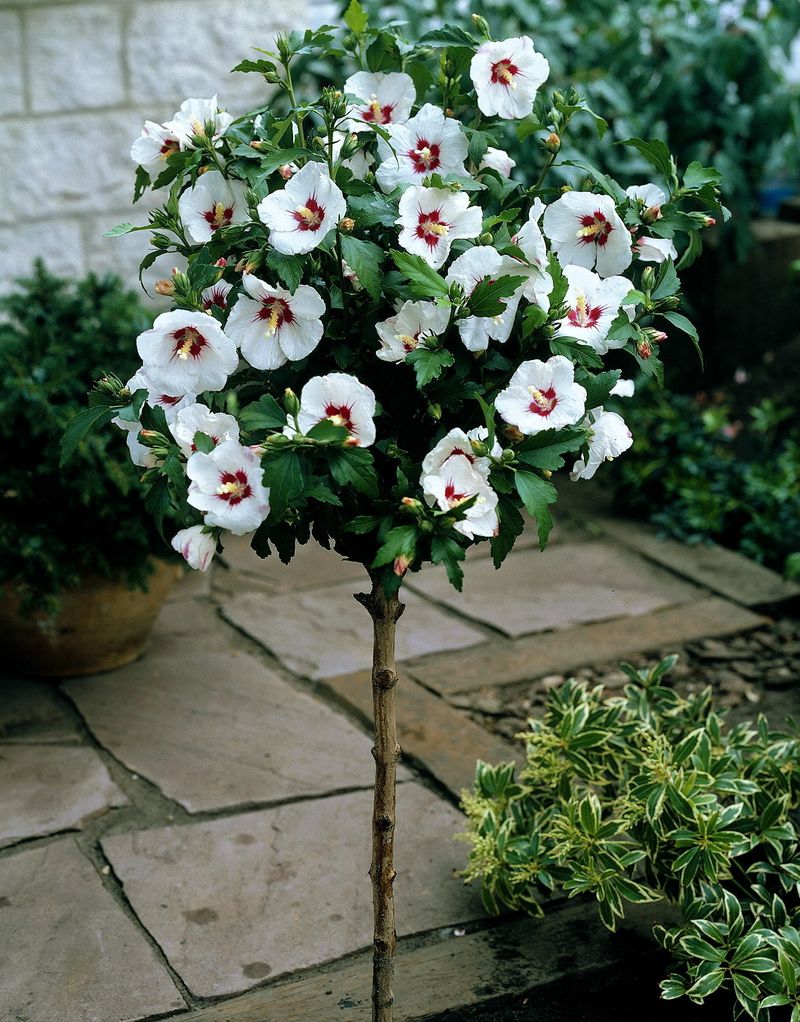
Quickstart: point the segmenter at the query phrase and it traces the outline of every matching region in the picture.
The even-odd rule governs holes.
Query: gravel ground
[[[672,652],[679,652],[680,659],[667,679],[679,692],[688,693],[711,685],[715,692],[717,707],[729,709],[733,720],[750,718],[764,711],[773,727],[782,727],[788,714],[800,718],[800,620],[783,618],[753,632],[724,639],[707,639],[676,649],[658,651],[632,659],[636,667],[647,667]],[[551,675],[527,684],[479,691],[450,698],[454,705],[467,709],[477,722],[507,739],[525,728],[526,718],[542,714],[548,691],[565,681],[565,675]],[[574,676],[593,685],[602,684],[609,695],[621,690],[628,680],[615,663],[577,670]]]

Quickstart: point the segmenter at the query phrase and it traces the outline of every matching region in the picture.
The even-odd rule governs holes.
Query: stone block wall
[[[161,122],[171,117],[185,97],[218,95],[220,105],[236,114],[264,99],[266,89],[260,76],[228,73],[241,58],[255,55],[253,47],[270,47],[276,32],[320,23],[321,13],[312,0],[0,0],[0,183],[0,292],[27,271],[36,255],[41,255],[52,270],[68,275],[111,269],[135,285],[139,260],[148,247],[145,233],[105,240],[102,233],[119,221],[146,222],[147,206],[131,207],[134,167],[128,152],[145,119]],[[168,267],[156,264],[145,279],[163,276]]]

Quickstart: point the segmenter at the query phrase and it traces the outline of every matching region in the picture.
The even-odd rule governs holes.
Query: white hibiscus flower
[[[617,213],[613,199],[605,195],[572,191],[566,193],[544,210],[543,230],[562,266],[573,264],[590,269],[596,266],[597,273],[602,277],[621,274],[632,262],[631,237],[627,227]]]
[[[187,499],[190,505],[205,513],[205,524],[222,528],[236,535],[242,535],[254,531],[269,514],[269,490],[262,484],[263,472],[260,460],[255,452],[233,440],[225,440],[209,453],[196,452],[187,460],[186,473],[190,480]]]
[[[207,124],[212,126],[211,139],[214,143],[222,136],[233,121],[233,117],[228,113],[219,109],[216,95],[208,99],[190,98],[183,102],[171,121],[166,122],[163,126],[177,139],[181,150],[196,148],[195,137],[205,135]]]
[[[171,542],[172,548],[182,555],[190,567],[196,570],[206,571],[210,566],[216,551],[217,543],[215,535],[207,530],[203,525],[196,525],[179,531],[173,538]]]
[[[327,167],[317,162],[309,162],[288,181],[284,189],[269,194],[258,204],[257,211],[260,218],[270,229],[269,242],[278,251],[284,254],[296,254],[309,252],[322,242],[328,233],[346,213],[346,203],[342,192],[330,177]]]
[[[472,59],[470,67],[471,78],[476,91],[479,109],[486,116],[497,115],[506,119],[517,119],[526,117],[531,113],[538,88],[548,79],[550,69],[548,61],[534,49],[532,40],[528,36],[510,38],[500,42],[486,41],[481,45]]]
[[[637,239],[632,247],[639,260],[646,262],[661,263],[668,259],[676,260],[678,254],[674,244],[671,239],[642,236]]]
[[[477,495],[477,499],[466,511],[463,519],[455,523],[454,528],[471,539],[477,536],[492,536],[497,532],[499,525],[496,509],[498,498],[483,475],[476,471],[468,458],[461,455],[452,455],[434,473],[422,475],[420,482],[427,502],[431,506],[436,505],[443,510],[454,510],[472,497]]]
[[[316,348],[323,334],[322,316],[326,307],[323,299],[313,287],[301,284],[294,293],[279,287],[274,287],[246,272],[242,278],[245,294],[241,294],[232,309],[226,324],[226,332],[240,345],[243,358],[255,368],[273,370],[284,364],[287,360],[296,361],[305,357]]]
[[[487,276],[493,279],[503,276],[515,274],[514,263],[502,256],[492,246],[476,246],[455,259],[449,268],[446,279],[449,284],[456,282],[460,284],[467,296],[471,295],[479,283]],[[511,332],[522,291],[521,287],[511,297],[501,300],[506,309],[502,314],[492,317],[480,317],[472,316],[458,321],[458,328],[461,340],[469,351],[483,351],[487,349],[491,338],[504,344]]]
[[[570,474],[572,480],[592,478],[603,461],[610,461],[630,448],[633,442],[632,435],[621,416],[613,412],[608,412],[601,408],[594,408],[582,423],[590,428],[588,448],[588,456],[585,460],[581,458],[576,461]]]
[[[375,414],[376,402],[374,392],[352,375],[336,372],[310,379],[301,390],[298,423],[300,432],[304,434],[323,419],[328,419],[337,425],[344,426],[350,434],[349,443],[354,446],[368,447],[375,441],[376,433],[373,418]],[[287,426],[285,432],[289,435],[294,435],[293,426]]]
[[[669,197],[659,186],[653,183],[627,187],[625,193],[628,197],[634,200],[639,207],[644,220],[651,222],[661,218],[661,207],[667,203]]]
[[[354,178],[358,180],[364,180],[369,172],[374,162],[374,157],[360,148],[352,157],[341,160],[341,166],[350,170]],[[340,132],[334,132],[332,148],[332,157],[334,161],[339,160],[344,143],[348,137],[348,133]]]
[[[384,361],[393,362],[403,361],[407,354],[428,338],[441,335],[445,330],[449,321],[449,309],[431,302],[417,301],[405,301],[396,315],[376,324],[376,329],[382,346],[376,356]]]
[[[137,348],[142,358],[146,375],[155,390],[172,395],[221,390],[238,365],[238,356],[235,343],[225,334],[217,321],[207,313],[179,310],[159,315],[151,329],[138,336]]]
[[[449,175],[468,176],[464,163],[468,150],[468,141],[457,120],[447,117],[441,109],[431,104],[425,104],[416,115],[404,124],[389,125],[390,142],[380,137],[378,143],[378,153],[381,163],[376,173],[378,183],[382,190],[388,193],[401,183],[420,184],[426,176],[436,173],[444,177]]]
[[[137,164],[141,166],[154,178],[163,170],[168,156],[179,150],[179,144],[177,136],[164,126],[151,121],[146,121],[144,125],[140,136],[133,142],[130,152],[131,159]]]
[[[185,457],[189,457],[196,451],[195,442],[195,434],[200,431],[212,440],[215,446],[227,440],[239,441],[239,425],[234,416],[224,413],[214,413],[203,403],[195,403],[179,411],[170,426],[170,430]]]
[[[610,394],[611,395],[627,398],[633,396],[635,392],[635,381],[628,379],[620,378],[611,389]]]
[[[589,345],[599,354],[605,354],[609,349],[624,347],[625,341],[608,341],[607,336],[610,328],[620,309],[623,299],[634,287],[625,277],[617,276],[602,278],[593,272],[580,266],[567,266],[563,270],[569,284],[565,300],[568,309],[566,317],[559,322],[560,330],[563,335],[573,337],[585,344]]]
[[[203,290],[201,294],[201,299],[203,310],[209,312],[213,309],[225,310],[227,307],[227,301],[228,295],[232,288],[231,284],[221,279],[215,284]]]
[[[482,213],[479,207],[469,207],[469,196],[464,192],[453,192],[449,190],[412,186],[405,191],[399,203],[399,216],[397,222],[402,228],[399,237],[399,244],[408,251],[420,256],[434,268],[440,268],[448,257],[452,243],[456,239],[473,238],[480,234],[482,227]]]
[[[451,457],[465,457],[470,463],[474,471],[488,481],[492,461],[487,457],[480,457],[473,452],[471,440],[486,441],[488,437],[487,427],[477,427],[466,432],[459,428],[451,429],[424,458],[422,464],[422,476],[437,474]],[[496,438],[491,451],[492,457],[499,458],[503,452]]]
[[[211,240],[217,230],[248,221],[249,217],[245,195],[245,186],[242,182],[225,179],[219,171],[211,170],[199,177],[193,186],[187,189],[181,194],[178,205],[180,218],[191,238],[196,242],[203,243]]]
[[[389,73],[360,71],[348,77],[344,84],[343,93],[357,97],[360,101],[349,109],[348,131],[364,130],[364,122],[384,126],[407,122],[416,98],[416,91],[413,80],[409,75],[398,71]]]
[[[479,170],[486,169],[491,169],[495,171],[505,178],[509,178],[513,169],[516,165],[516,161],[512,159],[506,151],[492,147],[488,147],[479,165]]]
[[[508,387],[497,396],[495,406],[502,418],[508,423],[517,427],[523,434],[530,435],[549,429],[557,429],[577,423],[585,413],[586,390],[574,381],[574,367],[572,362],[563,356],[555,355],[544,362],[537,359],[523,362],[512,376]]]
[[[526,222],[511,241],[522,251],[529,265],[515,261],[513,273],[528,276],[528,282],[523,289],[522,293],[526,300],[541,307],[544,311],[549,311],[549,297],[553,288],[553,281],[548,269],[548,256],[546,243],[539,224],[545,205],[537,198],[533,204]]]

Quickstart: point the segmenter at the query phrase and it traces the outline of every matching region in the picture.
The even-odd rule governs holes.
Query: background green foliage
[[[111,428],[85,438],[66,471],[59,470],[59,440],[69,419],[85,405],[85,392],[110,364],[124,374],[137,369],[135,337],[152,323],[135,294],[124,289],[118,278],[93,276],[72,282],[53,276],[38,262],[30,278],[18,283],[20,288],[0,301],[0,364],[3,370],[0,391],[0,441],[4,450],[0,470],[0,583],[10,583],[22,594],[26,606],[55,608],[59,591],[78,582],[84,572],[124,577],[132,584],[145,585],[148,572],[147,554],[167,551],[142,503],[137,470],[131,465],[122,430]]]
[[[610,467],[609,476],[614,486],[617,507],[648,518],[668,535],[690,542],[713,541],[729,547],[779,571],[794,572],[800,546],[800,427],[794,414],[766,397],[749,406],[739,398],[700,401],[688,395],[666,394],[650,386],[639,401],[620,407],[635,438],[634,447]]]
[[[727,730],[712,704],[710,689],[684,699],[662,682],[677,658],[671,656],[648,672],[621,665],[631,680],[620,697],[603,700],[601,686],[591,690],[584,683],[568,682],[550,696],[543,719],[531,720],[523,739],[527,762],[516,780],[514,766],[478,764],[474,792],[464,795],[472,848],[466,877],[482,881],[485,904],[494,912],[502,905],[540,914],[539,897],[559,888],[570,895],[593,894],[603,922],[613,930],[627,904],[669,899],[680,911],[681,923],[668,929],[657,927],[656,937],[675,959],[675,971],[661,986],[666,999],[688,996],[699,1003],[719,989],[730,991],[736,999],[735,1015],[767,1020],[770,1007],[792,1007],[781,1018],[800,1020],[800,864],[797,827],[792,815],[800,801],[800,737],[793,723],[791,735],[770,730],[765,718]]]
[[[496,39],[528,33],[551,63],[550,87],[575,86],[610,123],[608,135],[598,139],[588,122],[572,133],[561,156],[566,159],[578,157],[599,165],[626,184],[650,178],[648,167],[632,150],[613,143],[632,137],[664,139],[681,167],[693,161],[715,166],[722,174],[727,202],[734,214],[730,227],[742,249],[748,236],[748,221],[758,212],[759,190],[767,179],[785,177],[797,185],[800,154],[800,87],[787,83],[778,54],[785,54],[800,29],[800,4],[793,0],[743,0],[741,16],[730,18],[731,5],[709,0],[523,0],[489,0],[473,8],[490,19]],[[463,18],[462,8],[451,0],[366,0],[364,7],[384,26],[394,18],[409,24],[412,38]],[[515,175],[523,179],[532,175],[531,146],[510,134],[505,143],[519,164]],[[309,61],[305,72],[328,82],[333,70],[325,62]]]

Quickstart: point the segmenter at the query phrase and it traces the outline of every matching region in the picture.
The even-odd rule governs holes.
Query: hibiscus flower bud
[[[339,223],[340,230],[346,233],[351,233],[355,226],[355,221],[349,217],[344,217]]]
[[[490,454],[489,449],[486,444],[479,440],[471,438],[470,442],[472,450],[477,457],[486,457]]]
[[[453,117],[455,116],[453,108],[446,108],[445,113],[447,117]]]
[[[506,463],[509,463],[515,459],[515,455],[513,451],[509,449],[503,449],[501,456],[501,460]],[[506,432],[514,428],[509,426]]]
[[[172,547],[183,556],[189,566],[194,569],[204,571],[208,569],[216,552],[217,542],[216,534],[208,530],[202,525],[196,525],[182,530],[175,535],[171,542]]]
[[[663,331],[651,328],[645,331],[650,341],[654,343],[660,344],[668,339],[668,335]]]
[[[420,513],[423,509],[422,503],[417,498],[403,497],[401,501],[403,507],[416,514]]]
[[[509,425],[503,428],[504,435],[513,443],[519,443],[524,439],[524,435],[517,426]]]
[[[161,279],[155,282],[154,289],[157,294],[164,296],[172,296],[175,292],[175,287],[173,281],[165,279]]]
[[[492,245],[494,238],[493,234],[490,232],[486,232],[479,236],[478,240],[480,245]]]
[[[646,360],[652,356],[652,348],[650,342],[647,340],[640,340],[636,342],[637,353],[641,359]]]
[[[551,470],[543,469],[542,472],[543,477],[548,480],[551,479],[553,474]]]
[[[289,415],[296,416],[300,409],[300,402],[294,391],[290,388],[286,388],[284,394],[284,407]]]
[[[393,565],[393,571],[396,576],[403,576],[407,571],[412,559],[405,555],[400,555],[395,558]]]
[[[292,163],[282,165],[278,168],[280,176],[285,180],[289,180],[297,172],[297,167]]]
[[[704,227],[709,228],[715,226],[717,222],[716,219],[710,216],[705,216],[703,223]]]
[[[551,132],[544,141],[544,146],[550,153],[559,153],[561,146],[561,141],[560,137],[556,132]]]
[[[647,266],[644,270],[642,276],[642,284],[645,289],[650,289],[654,285],[655,279],[655,272],[652,266]]]
[[[484,39],[491,39],[491,29],[486,19],[481,15],[474,12],[471,16],[471,20],[477,31],[481,33]]]
[[[227,265],[227,259],[224,257],[219,258],[214,264],[217,268],[225,268]]]
[[[248,255],[243,268],[243,272],[251,274],[255,273],[261,265],[263,258],[262,252],[255,252]]]
[[[427,409],[428,413],[433,419],[437,421],[441,418],[442,412],[441,406],[438,403],[432,402],[428,404]]]
[[[198,176],[205,174],[214,169],[210,166],[206,165],[199,168],[198,172]],[[200,140],[201,144],[205,140],[203,136],[196,136],[193,141]]]
[[[259,140],[254,140],[249,143],[249,146],[255,150],[260,151],[265,148],[264,142]]]
[[[648,207],[643,211],[642,216],[643,220],[648,223],[653,223],[662,218],[663,216],[660,205],[653,205]]]

